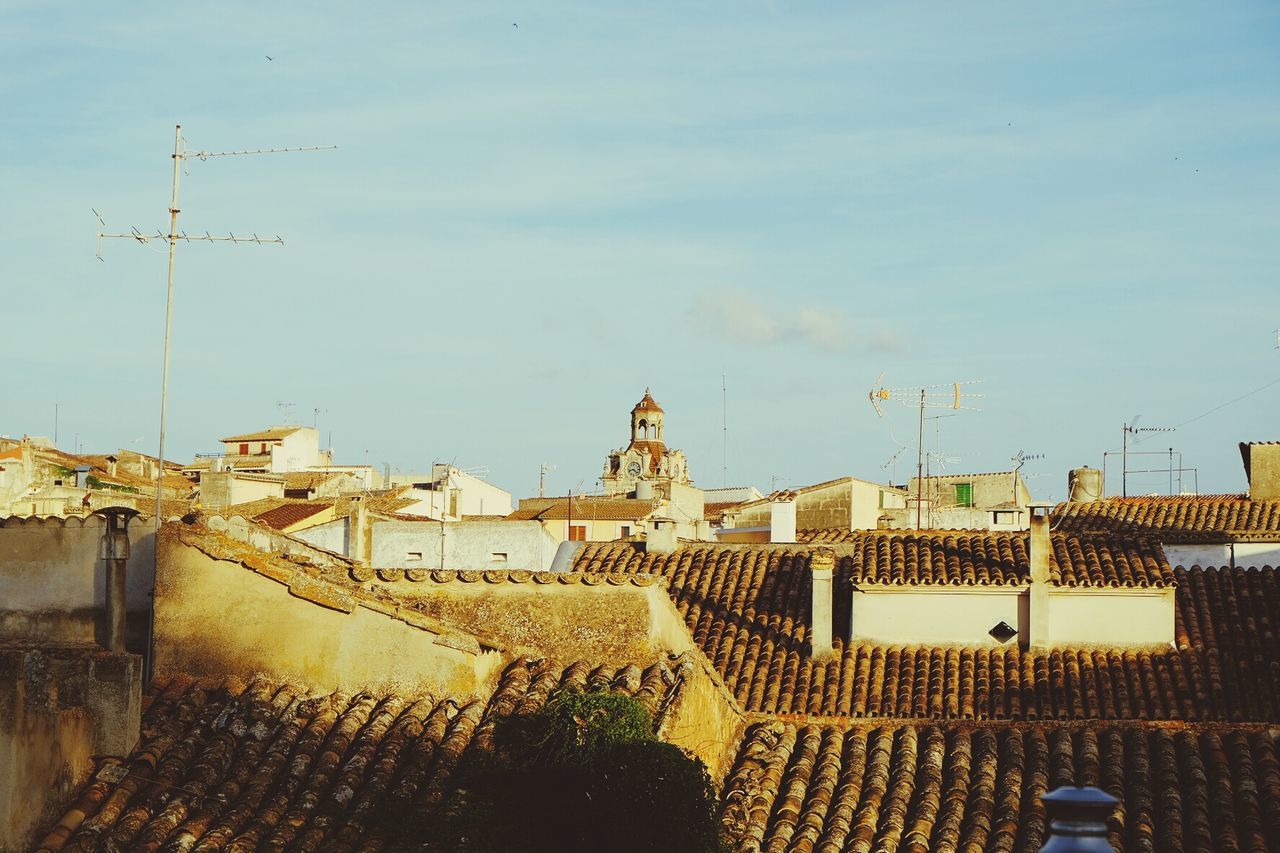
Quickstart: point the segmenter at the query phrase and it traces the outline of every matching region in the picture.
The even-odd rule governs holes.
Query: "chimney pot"
[[[818,657],[833,651],[832,613],[833,609],[833,583],[835,556],[832,549],[817,549],[811,554],[809,562],[812,577],[810,638],[812,656]]]

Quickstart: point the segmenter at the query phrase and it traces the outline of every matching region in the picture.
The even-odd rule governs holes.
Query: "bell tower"
[[[629,441],[626,447],[611,452],[606,462],[602,481],[606,494],[628,494],[635,491],[637,483],[642,480],[653,481],[662,492],[670,490],[662,484],[674,482],[690,485],[686,460],[682,451],[668,451],[665,442],[664,410],[653,398],[650,389],[646,388],[643,397],[631,410]]]
[[[631,411],[631,443],[642,442],[656,443],[660,444],[664,443],[663,427],[664,411],[653,398],[648,387],[643,397]]]

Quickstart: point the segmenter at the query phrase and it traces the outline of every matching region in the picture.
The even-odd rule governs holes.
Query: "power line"
[[[1263,391],[1280,383],[1280,379],[1276,379],[1260,387],[1246,393],[1225,403],[1219,405],[1176,426],[1175,429],[1188,425],[1231,405]]]

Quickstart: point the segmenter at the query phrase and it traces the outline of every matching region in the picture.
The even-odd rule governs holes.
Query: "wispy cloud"
[[[702,331],[732,342],[763,346],[798,344],[829,353],[850,350],[882,352],[900,352],[905,348],[902,339],[888,330],[863,329],[842,311],[830,304],[770,304],[754,293],[738,287],[720,287],[705,290],[698,296],[690,313],[691,322]]]

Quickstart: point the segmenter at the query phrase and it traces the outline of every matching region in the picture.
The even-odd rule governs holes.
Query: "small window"
[[[957,506],[966,507],[973,507],[973,502],[972,483],[957,483],[954,485],[955,493],[955,502]]]
[[[1015,523],[1015,515],[1014,511],[996,511],[993,513],[994,519],[994,523],[998,525],[1011,525]]]
[[[241,443],[239,446],[239,455],[249,455],[249,443]]]
[[[988,632],[991,637],[1001,644],[1005,643],[1017,636],[1017,630],[1004,621],[1000,621]]]
[[[411,562],[422,561],[423,552],[408,552],[406,558],[407,561]]]
[[[508,552],[491,552],[491,562],[497,565],[506,565],[508,561]]]
[[[570,525],[569,530],[569,541],[586,541],[586,525]]]
[[[620,528],[620,538],[628,538],[631,534],[631,527],[627,525],[621,525]]]

